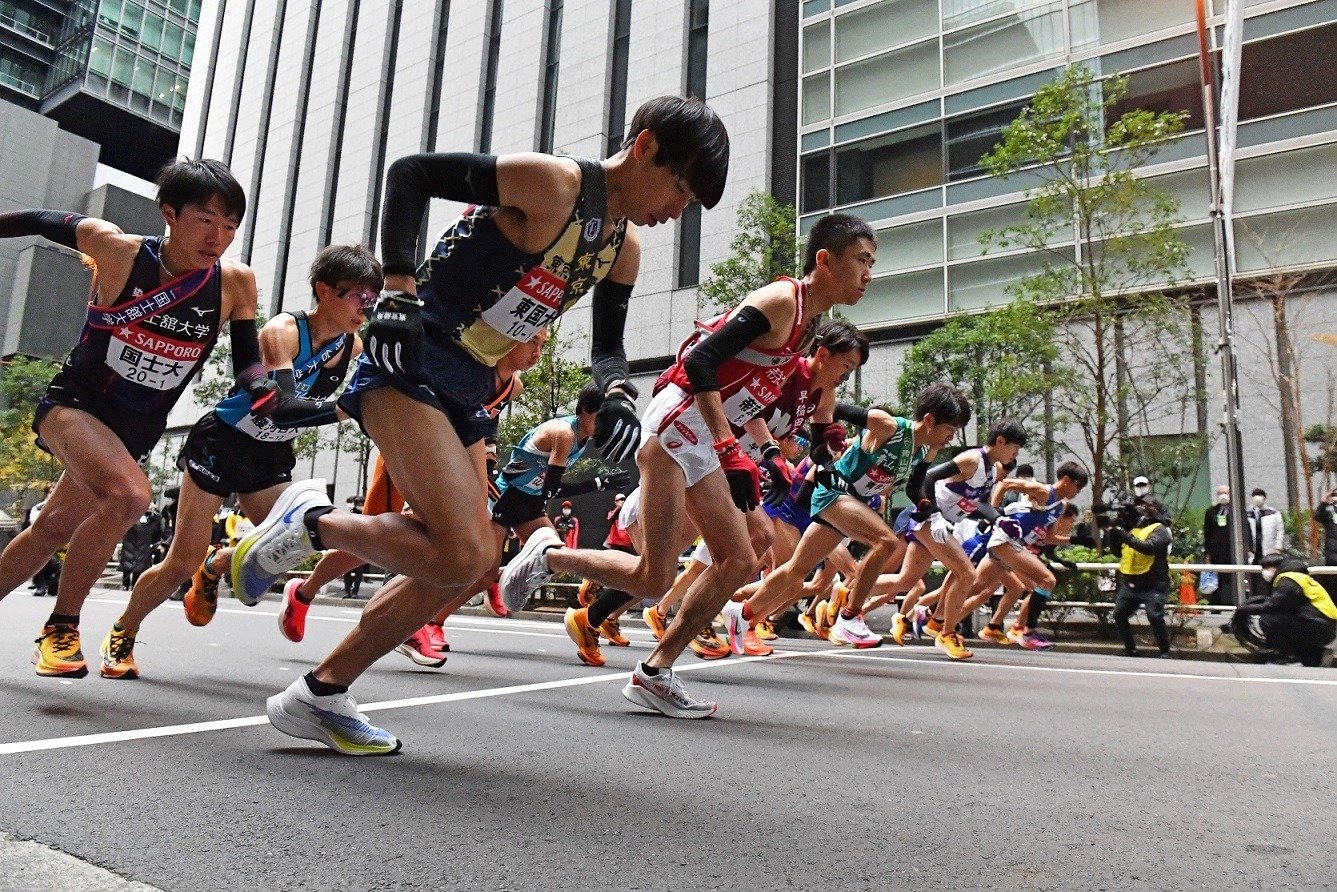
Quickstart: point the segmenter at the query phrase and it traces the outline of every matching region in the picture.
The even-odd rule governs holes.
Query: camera
[[[1138,526],[1142,517],[1142,509],[1137,501],[1127,501],[1112,504],[1097,503],[1092,506],[1092,512],[1095,517],[1097,526],[1102,529],[1117,526],[1126,530],[1130,530]]]

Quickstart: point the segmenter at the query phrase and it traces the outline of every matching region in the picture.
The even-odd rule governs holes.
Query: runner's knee
[[[98,494],[98,509],[104,516],[108,516],[128,525],[134,524],[147,508],[152,498],[152,494],[147,480],[130,478],[124,479],[113,478],[106,482],[104,491]]]
[[[494,567],[498,556],[491,536],[477,536],[459,535],[423,556],[423,578],[439,584],[465,584],[474,582]]]

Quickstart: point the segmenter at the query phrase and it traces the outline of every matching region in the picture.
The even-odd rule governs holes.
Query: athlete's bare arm
[[[76,231],[78,250],[91,259],[94,265],[94,300],[98,306],[108,306],[120,295],[129,279],[144,236],[125,234],[117,225],[101,219],[89,217],[79,221]]]
[[[259,333],[259,339],[262,361],[266,368],[272,371],[293,368],[293,361],[300,348],[297,320],[287,313],[282,313],[269,320]]]
[[[254,320],[257,314],[258,290],[254,272],[249,266],[223,258],[220,262],[222,273],[222,317],[230,321]]]
[[[873,407],[868,413],[867,427],[861,439],[861,447],[866,452],[871,453],[875,452],[893,436],[898,428],[894,417],[882,410]]]
[[[575,435],[568,423],[555,419],[542,423],[533,440],[536,450],[549,452],[548,465],[565,467],[575,442]]]

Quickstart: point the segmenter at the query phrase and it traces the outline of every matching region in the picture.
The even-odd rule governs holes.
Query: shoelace
[[[119,634],[113,633],[110,638],[109,654],[115,662],[120,662],[132,654],[135,638],[127,634]]]
[[[275,567],[280,567],[290,562],[292,556],[302,550],[302,530],[295,527],[282,536],[272,541],[263,556],[266,562]]]
[[[52,632],[36,640],[39,645],[45,639],[50,639],[54,650],[61,651],[78,648],[80,642],[79,633],[77,627],[65,626],[55,626]]]

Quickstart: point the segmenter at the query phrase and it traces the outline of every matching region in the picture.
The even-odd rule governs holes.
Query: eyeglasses
[[[336,296],[340,298],[348,297],[357,300],[361,309],[365,310],[369,310],[374,308],[379,297],[378,293],[368,289],[336,288]]]

